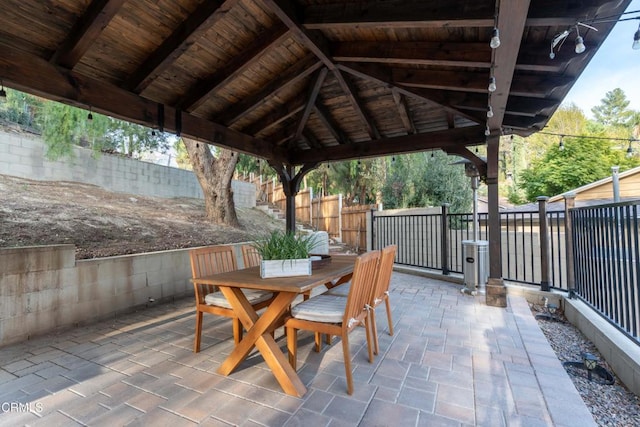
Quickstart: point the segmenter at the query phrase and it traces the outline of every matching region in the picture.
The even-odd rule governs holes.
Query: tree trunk
[[[231,187],[231,182],[238,158],[237,153],[223,148],[218,148],[218,154],[217,158],[213,156],[207,144],[183,137],[183,141],[188,153],[193,170],[201,186],[204,195],[206,216],[215,223],[238,227],[240,226],[235,209]]]

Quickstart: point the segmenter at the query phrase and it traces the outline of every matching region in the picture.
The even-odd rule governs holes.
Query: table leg
[[[255,345],[258,349],[283,389],[285,393],[299,397],[303,396],[308,391],[270,333],[279,319],[296,297],[298,293],[280,292],[260,317],[258,315],[239,288],[235,288],[220,286],[220,289],[230,303],[247,332],[241,341],[235,347],[231,353],[218,369],[218,373],[226,376],[233,372],[237,367],[248,355]]]

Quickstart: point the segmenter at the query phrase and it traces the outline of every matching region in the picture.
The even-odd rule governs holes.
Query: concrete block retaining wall
[[[130,193],[145,196],[173,198],[174,197],[203,198],[202,190],[193,172],[185,170],[108,154],[101,154],[95,157],[93,151],[79,147],[74,147],[74,157],[51,161],[45,158],[46,148],[42,140],[37,136],[0,131],[0,174],[36,180],[57,181],[73,181],[96,185],[110,191]],[[231,182],[235,205],[241,208],[251,208],[256,206],[256,189],[254,184],[235,180]]]
[[[188,249],[174,250],[76,261],[74,245],[52,245],[20,248],[0,248],[0,346],[22,341],[60,329],[116,317],[120,314],[149,303],[149,298],[154,299],[156,304],[164,300],[193,295]],[[243,266],[239,244],[235,244],[238,266]]]

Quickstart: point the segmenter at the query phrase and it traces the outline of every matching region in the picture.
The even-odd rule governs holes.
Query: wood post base
[[[502,279],[500,278],[489,278],[486,287],[486,303],[488,306],[503,307],[507,307],[507,290]]]

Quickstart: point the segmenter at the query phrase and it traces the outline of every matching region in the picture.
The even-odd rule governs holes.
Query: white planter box
[[[308,259],[279,260],[267,260],[269,261],[262,260],[260,272],[262,278],[286,277],[297,276],[311,275],[312,267],[311,260],[307,258]]]

